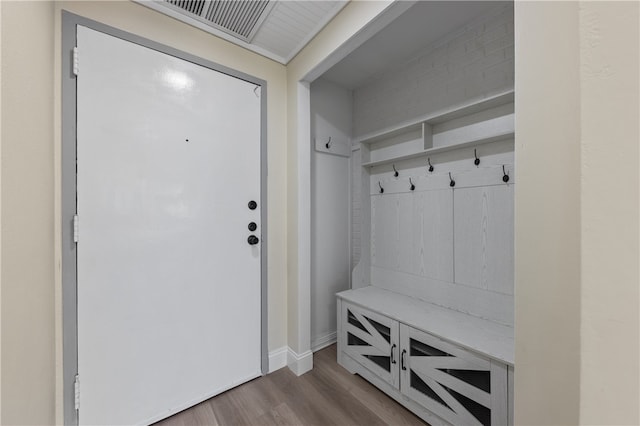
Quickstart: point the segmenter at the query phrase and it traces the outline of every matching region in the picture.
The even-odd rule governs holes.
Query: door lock
[[[249,245],[254,245],[258,244],[259,240],[259,238],[254,235],[250,235],[247,240]]]
[[[250,222],[248,225],[248,227],[249,231],[253,232],[254,231],[257,229],[257,224],[254,222]]]
[[[253,200],[248,203],[248,208],[251,210],[255,210],[257,207],[257,203]]]

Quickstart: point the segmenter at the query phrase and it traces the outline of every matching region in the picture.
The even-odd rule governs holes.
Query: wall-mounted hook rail
[[[480,160],[477,155],[477,149],[474,149],[474,156],[475,158],[474,163],[477,167],[480,163]]]
[[[380,187],[379,191],[380,193],[384,193],[384,189],[381,185],[380,180],[378,183],[379,185],[379,189]]]
[[[410,190],[413,191],[415,190],[415,185],[413,183],[411,178],[409,178],[410,186]]]
[[[429,169],[428,170],[429,172],[433,172],[434,170],[434,168],[430,161],[430,158],[428,158]]]
[[[330,149],[331,143],[332,138],[330,136],[329,138],[325,145],[327,149]]]
[[[454,187],[455,186],[455,182],[452,177],[451,174],[451,172],[449,172],[450,183],[450,187]]]
[[[502,179],[504,183],[505,183],[509,182],[509,176],[505,169],[505,165],[502,166],[503,170],[503,175]]]
[[[394,176],[397,177],[399,176],[399,172],[397,170],[395,166],[395,164],[392,165],[394,172]]]

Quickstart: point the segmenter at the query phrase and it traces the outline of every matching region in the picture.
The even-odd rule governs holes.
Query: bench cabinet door
[[[407,396],[448,422],[458,425],[506,425],[508,421],[507,398],[507,367],[503,364],[486,359],[442,340],[436,337],[402,324],[400,330],[401,353],[400,358],[401,392]]]
[[[396,321],[368,310],[343,301],[341,316],[341,345],[345,353],[366,368],[393,386],[399,389],[399,370],[398,365],[399,347],[399,323]]]

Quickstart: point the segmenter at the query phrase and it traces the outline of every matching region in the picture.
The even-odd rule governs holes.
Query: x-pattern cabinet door
[[[386,317],[348,303],[342,303],[342,311],[343,325],[341,338],[344,351],[362,365],[393,386],[399,389],[399,375],[398,360],[399,350],[398,346],[399,338],[399,323]]]
[[[507,425],[507,367],[475,355],[441,340],[433,336],[402,324],[400,328],[401,340],[401,392],[452,424],[477,425]]]

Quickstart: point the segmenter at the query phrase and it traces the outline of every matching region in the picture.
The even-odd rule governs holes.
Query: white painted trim
[[[353,147],[351,143],[351,137],[348,141],[349,146],[348,169],[347,183],[348,185],[348,215],[346,219],[348,228],[348,246],[347,257],[348,255],[347,264],[349,265],[348,284],[348,288],[352,290],[352,276],[351,272],[354,266],[353,263],[354,256],[353,255],[353,222],[352,224],[353,213]]]
[[[323,336],[317,337],[311,342],[311,351],[314,352],[318,351],[337,342],[337,332],[333,332]]]
[[[313,353],[310,349],[306,351],[301,354],[298,354],[290,348],[288,348],[287,355],[287,364],[289,369],[297,376],[299,376],[309,371],[313,368]]]
[[[298,245],[298,298],[297,302],[298,324],[298,350],[305,354],[310,351],[311,318],[310,314],[311,308],[310,292],[311,282],[311,158],[310,83],[301,81],[297,85],[297,183]],[[310,370],[313,365],[311,357]]]
[[[287,361],[289,348],[286,345],[280,348],[269,352],[269,366],[268,373],[271,373],[280,369],[287,366]]]

